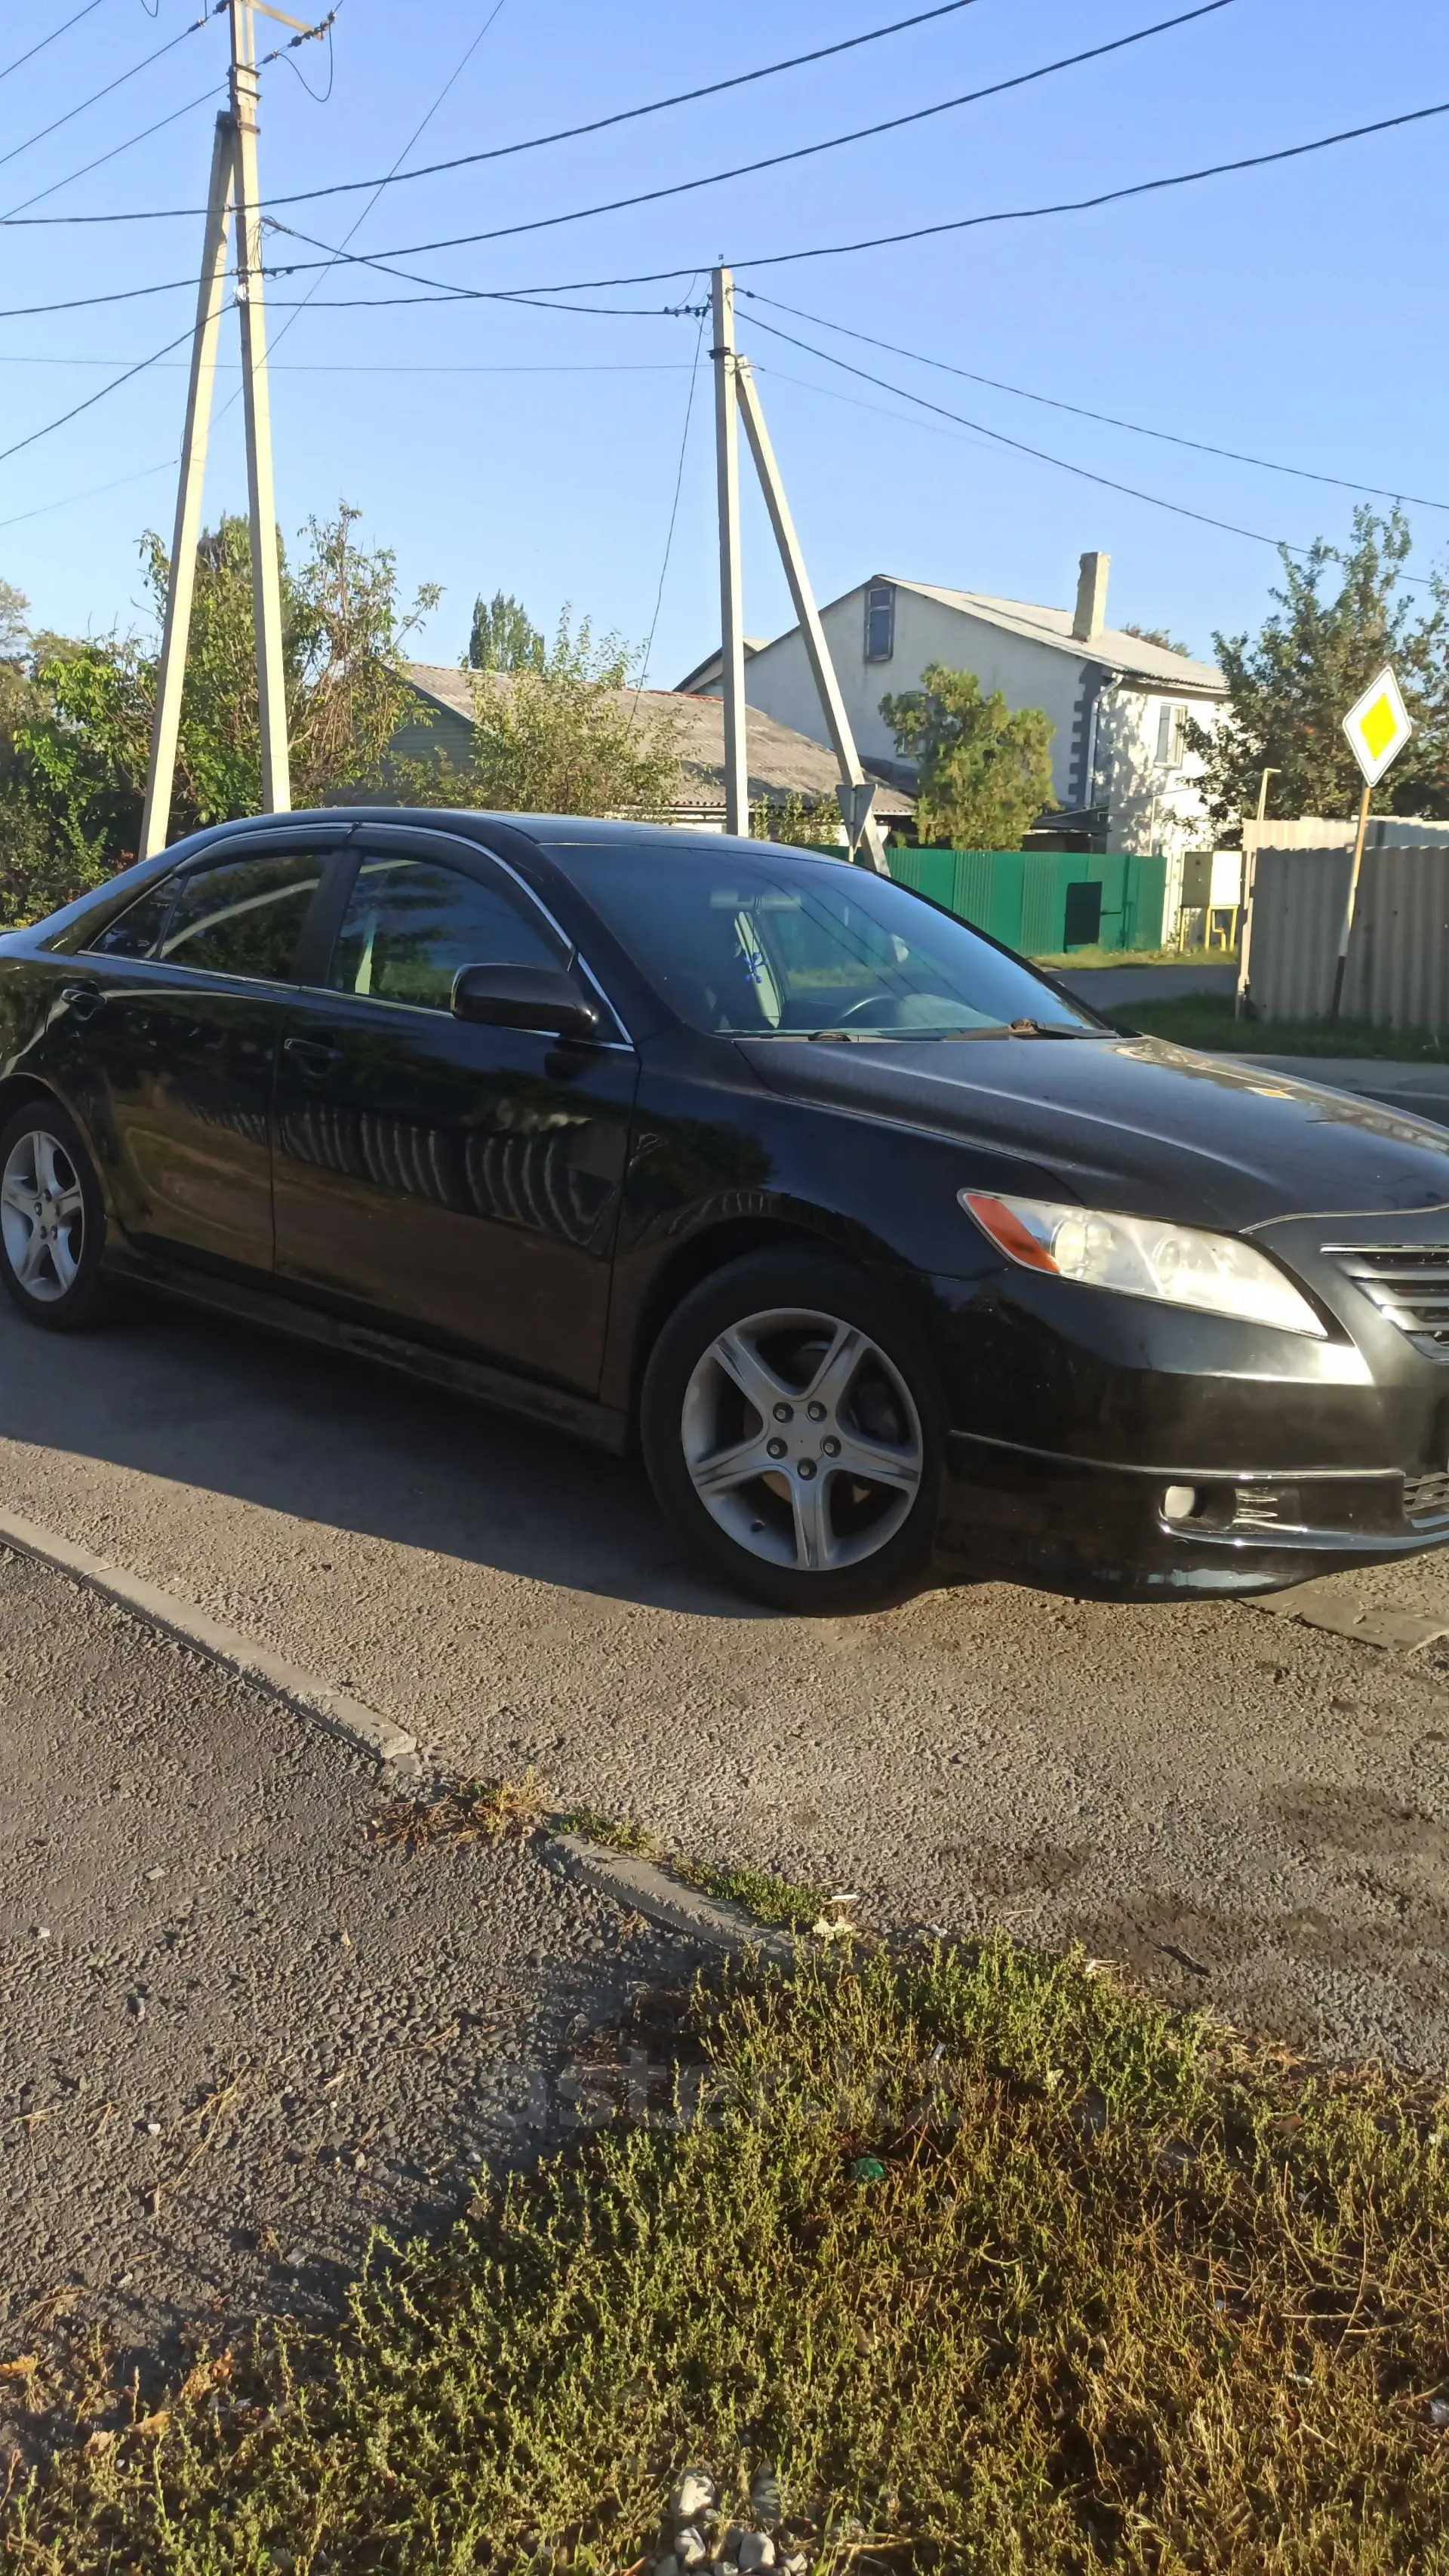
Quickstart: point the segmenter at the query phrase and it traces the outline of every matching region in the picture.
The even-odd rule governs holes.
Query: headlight
[[[1163,1222],[1024,1198],[989,1195],[962,1189],[957,1198],[1002,1252],[1019,1265],[1098,1287],[1321,1337],[1326,1329],[1303,1295],[1272,1261],[1237,1238]]]

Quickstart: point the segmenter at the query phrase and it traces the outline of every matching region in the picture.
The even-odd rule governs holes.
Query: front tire
[[[670,1316],[650,1357],[641,1400],[641,1444],[656,1497],[670,1527],[715,1573],[760,1601],[790,1612],[836,1612],[868,1605],[898,1591],[925,1566],[933,1542],[944,1446],[944,1405],[931,1363],[906,1309],[865,1273],[829,1255],[781,1250],[747,1256],[703,1281]]]
[[[26,1102],[0,1130],[0,1280],[28,1321],[53,1332],[81,1329],[98,1320],[105,1296],[100,1274],[105,1228],[104,1205],[93,1162],[74,1121],[52,1100]]]

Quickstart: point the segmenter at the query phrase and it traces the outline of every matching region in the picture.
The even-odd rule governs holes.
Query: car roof
[[[767,843],[755,839],[620,818],[605,818],[387,804],[310,807],[285,815],[270,814],[237,818],[196,837],[198,842],[325,818],[345,825],[372,824],[439,829],[466,835],[489,829],[530,839],[543,849],[574,852],[594,847],[646,845],[681,856],[718,857],[725,851],[758,855],[766,848],[804,862],[832,857],[828,852]],[[836,864],[847,856],[842,846]]]

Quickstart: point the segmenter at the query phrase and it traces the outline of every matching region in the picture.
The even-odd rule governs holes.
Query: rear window
[[[558,851],[589,901],[679,1016],[704,1032],[755,1037],[809,1035],[829,1029],[886,1037],[956,1036],[1020,1021],[1096,1033],[1100,1024],[1012,958],[899,885],[844,862],[795,860],[763,849],[758,858],[722,848],[719,860],[649,848],[592,845]]]

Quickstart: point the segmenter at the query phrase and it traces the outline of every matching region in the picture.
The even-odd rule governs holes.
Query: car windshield
[[[686,851],[595,844],[557,850],[604,921],[679,1015],[703,1032],[756,1037],[952,1038],[1016,1026],[1068,1036],[1101,1034],[1100,1025],[1017,961],[901,886],[844,862],[798,859],[763,848],[758,857],[723,848],[717,861]]]

